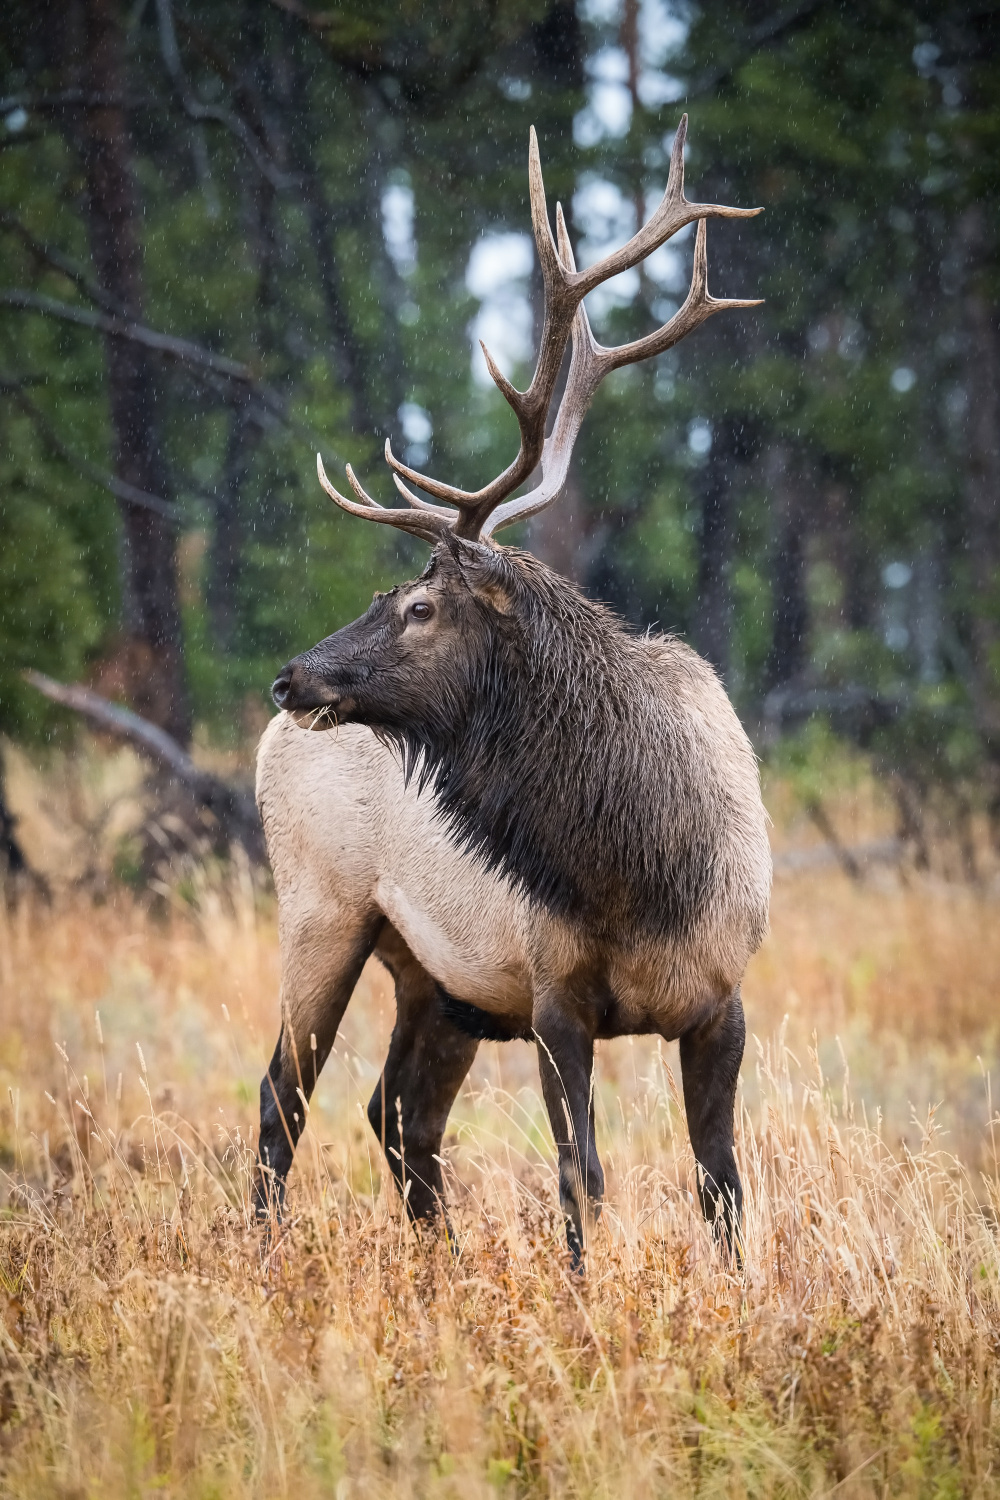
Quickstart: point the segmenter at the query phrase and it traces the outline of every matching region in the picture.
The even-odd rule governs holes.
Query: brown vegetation
[[[700,1220],[671,1047],[638,1038],[601,1047],[597,1127],[608,1170],[608,1203],[582,1280],[568,1273],[551,1147],[530,1047],[484,1045],[445,1142],[457,1253],[419,1242],[403,1224],[361,1111],[386,1048],[393,1003],[385,975],[367,970],[317,1092],[291,1181],[289,1222],[269,1255],[248,1220],[248,1162],[260,1078],[275,1024],[278,963],[273,904],[247,871],[189,862],[151,905],[111,882],[101,903],[59,887],[0,911],[0,1140],[4,1202],[0,1239],[0,1490],[13,1496],[481,1495],[888,1494],[992,1493],[1000,1436],[994,1389],[1000,1327],[999,1183],[987,1072],[997,1059],[995,980],[1000,962],[995,893],[926,876],[877,871],[858,883],[829,868],[778,879],[769,941],[750,969],[744,993],[750,1031],[737,1143],[747,1196],[744,1272],[726,1270]],[[845,838],[878,830],[868,789],[836,809]],[[15,775],[27,845],[40,850],[42,821]],[[784,817],[778,843],[799,837]]]

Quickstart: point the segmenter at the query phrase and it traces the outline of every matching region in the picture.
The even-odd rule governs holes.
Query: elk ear
[[[514,577],[509,563],[497,549],[485,544],[452,537],[449,541],[449,548],[466,585],[475,596],[488,604],[500,614],[509,615],[514,607]]]

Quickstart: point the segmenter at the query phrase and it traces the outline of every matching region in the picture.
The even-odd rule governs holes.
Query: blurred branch
[[[862,875],[861,867],[855,853],[842,842],[821,800],[816,797],[807,797],[805,801],[805,811],[826,841],[838,861],[849,878],[855,881],[860,880]]]
[[[4,150],[38,141],[44,138],[44,132],[40,130],[23,130],[15,134],[8,134],[0,138],[0,150]]]
[[[49,382],[49,378],[42,374],[28,374],[15,376],[0,374],[0,394],[9,394],[28,389],[34,386],[46,386]]]
[[[848,871],[852,879],[858,878],[866,865],[877,863],[895,864],[901,862],[906,852],[905,840],[889,838],[852,846],[848,850],[843,846],[822,845],[818,847],[798,850],[780,851],[773,855],[773,867],[776,875],[797,873],[804,870],[822,868],[837,864],[844,865],[844,853],[849,856],[853,870]]]
[[[297,0],[270,0],[274,6],[304,23],[311,30],[319,34],[323,34],[335,24],[332,16],[326,13],[315,13]]]
[[[170,734],[132,711],[112,702],[81,684],[62,684],[35,670],[29,668],[23,674],[26,681],[50,701],[81,715],[96,729],[132,746],[185,787],[217,820],[224,835],[228,840],[242,844],[248,855],[259,863],[267,862],[260,820],[253,794],[197,767],[185,750]]]
[[[192,787],[199,786],[204,779],[216,780],[199,770],[181,745],[165,731],[131,711],[109,701],[85,686],[62,684],[33,669],[24,671],[25,680],[51,701],[82,715],[98,728],[137,748],[183,783]]]
[[[40,377],[11,377],[0,374],[0,393],[9,395],[34,424],[47,447],[83,477],[107,489],[117,498],[157,513],[176,526],[180,524],[180,517],[176,506],[160,497],[149,494],[105,471],[68,447],[40,408],[25,393],[24,386],[29,383],[41,383]]]
[[[16,109],[46,111],[72,107],[88,109],[127,108],[152,102],[141,95],[95,92],[77,88],[73,88],[51,93],[31,94],[27,92],[0,97],[0,113],[7,113]]]
[[[240,116],[225,107],[206,104],[197,99],[186,78],[178,45],[170,0],[157,0],[157,8],[161,54],[185,113],[195,122],[211,121],[220,124],[241,143],[259,170],[276,189],[280,190],[290,185],[292,179],[276,166],[252,130]]]
[[[497,25],[499,7],[496,2],[468,8],[468,19],[462,35],[454,24],[451,29],[451,52],[417,48],[408,53],[402,65],[389,61],[384,46],[390,28],[379,29],[369,25],[360,41],[352,31],[349,35],[339,11],[315,12],[296,0],[269,0],[273,7],[300,22],[308,32],[322,41],[324,51],[347,71],[364,81],[391,74],[401,86],[403,94],[410,104],[421,101],[425,107],[453,101],[455,92],[469,82],[482,66],[484,60],[503,40],[502,31]]]
[[[111,108],[164,110],[169,108],[168,102],[148,95],[97,93],[79,89],[69,89],[54,93],[32,94],[13,94],[0,98],[0,115],[19,108],[45,113],[68,109],[94,110]],[[182,106],[192,119],[219,123],[238,139],[258,168],[277,187],[287,186],[289,179],[274,165],[248,125],[235,113],[220,106],[203,104],[188,91],[181,96]],[[0,147],[22,144],[26,141],[40,139],[44,132],[32,132],[30,136],[23,133],[0,140]]]
[[[215,374],[249,387],[269,409],[285,418],[285,401],[275,392],[257,380],[247,365],[216,354],[193,341],[160,332],[121,316],[89,311],[41,294],[15,288],[0,292],[0,307],[36,313],[140,344],[177,362]]]
[[[821,0],[800,0],[800,3],[788,6],[749,29],[743,38],[735,55],[726,63],[710,69],[694,80],[681,98],[687,100],[712,92],[727,79],[762,46],[777,39],[807,19],[821,5]]]
[[[65,276],[87,297],[110,314],[118,316],[127,316],[126,309],[119,304],[92,278],[86,272],[58,250],[41,241],[11,213],[0,210],[0,229],[16,235],[39,264],[47,266]]]

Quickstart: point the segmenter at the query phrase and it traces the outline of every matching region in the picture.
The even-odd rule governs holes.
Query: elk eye
[[[433,608],[428,602],[422,601],[418,601],[411,605],[409,612],[411,618],[422,621],[429,619],[433,613]]]

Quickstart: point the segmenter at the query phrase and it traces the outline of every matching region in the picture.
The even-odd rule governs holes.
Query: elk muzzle
[[[290,713],[307,727],[318,729],[330,728],[354,706],[353,702],[306,668],[299,659],[294,659],[283,667],[272,685],[272,697],[277,707]]]

